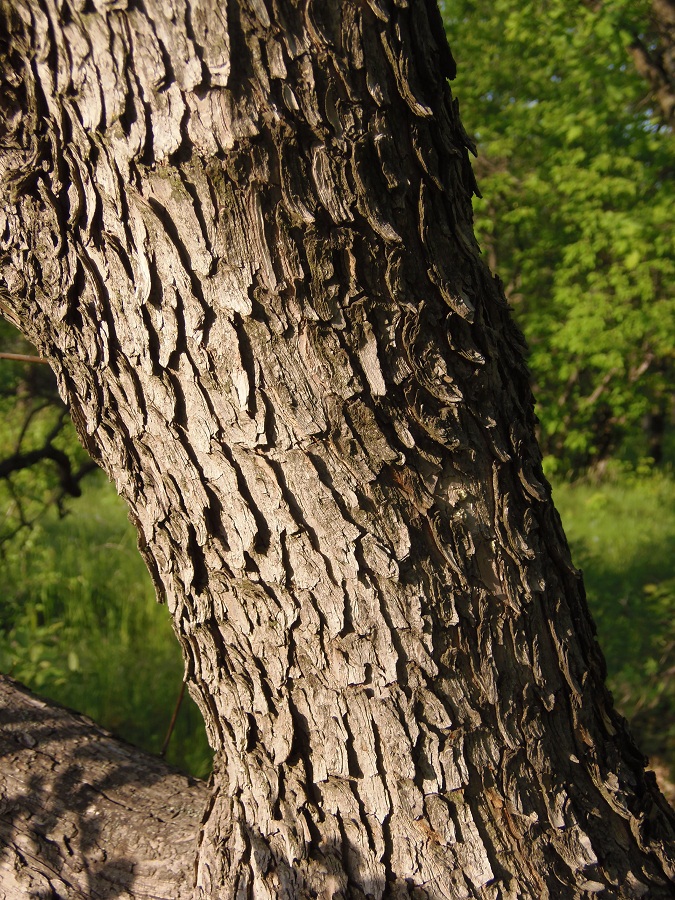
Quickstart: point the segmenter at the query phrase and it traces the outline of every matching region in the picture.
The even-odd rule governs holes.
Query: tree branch
[[[49,365],[48,360],[37,356],[24,354],[20,354],[5,352],[0,352],[0,359],[38,364],[42,364]]]
[[[66,453],[51,445],[47,444],[41,448],[24,453],[16,453],[0,462],[0,478],[6,478],[13,472],[28,468],[44,460],[50,460],[55,463],[59,471],[59,479],[62,489],[72,496],[78,496],[82,493],[78,483],[84,473],[80,469],[79,477],[74,476],[70,460]],[[93,465],[86,467],[88,471],[95,466]]]
[[[178,773],[163,762],[121,742],[85,718],[38,698],[8,677],[0,675],[0,883],[6,896],[20,897],[55,896],[74,898],[130,897],[181,900],[192,896],[193,861],[201,818],[210,794],[207,785]]]

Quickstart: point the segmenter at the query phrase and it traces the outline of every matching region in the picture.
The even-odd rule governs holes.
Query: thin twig
[[[49,365],[48,360],[38,356],[5,352],[0,352],[0,359],[5,359],[15,361],[33,363]]]
[[[165,755],[174,729],[185,691],[185,681],[182,681],[181,688],[178,697],[164,742],[159,755],[163,758]]]
[[[45,402],[30,409],[21,428],[16,444],[15,455],[20,453],[24,437],[25,437],[29,427],[35,416],[39,415],[43,410],[51,407],[54,404],[46,400]]]

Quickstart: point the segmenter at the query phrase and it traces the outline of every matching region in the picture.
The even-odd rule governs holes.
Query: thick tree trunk
[[[24,898],[117,898],[183,900],[192,896],[193,877],[186,859],[196,852],[200,823],[209,792],[207,785],[179,774],[161,762],[113,738],[85,718],[39,699],[11,680],[0,675],[0,899],[9,900]]]
[[[445,79],[454,68],[432,0],[341,0],[139,3],[14,0],[4,3],[1,184],[3,306],[52,363],[84,443],[115,480],[138,527],[140,545],[184,650],[188,681],[217,752],[214,795],[203,827],[196,874],[197,897],[318,897],[519,898],[672,895],[673,818],[611,706],[583,591],[542,476],[521,343],[499,288],[479,258],[471,223],[472,175],[463,131]]]

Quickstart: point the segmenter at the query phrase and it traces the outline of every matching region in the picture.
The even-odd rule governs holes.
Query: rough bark
[[[193,876],[185,861],[195,852],[202,814],[210,791],[205,784],[186,777],[157,760],[113,738],[85,718],[41,700],[5,676],[0,676],[0,896],[4,900],[24,898],[117,898],[183,900],[192,896]]]
[[[184,650],[188,683],[217,751],[214,794],[201,832],[196,897],[508,898],[672,896],[673,818],[605,693],[602,656],[541,468],[522,344],[499,286],[479,258],[471,226],[472,175],[465,136],[445,78],[455,74],[436,6],[426,0],[306,0],[95,2],[18,0],[1,4],[6,24],[0,167],[3,305],[53,366],[83,441],[114,479],[139,530],[139,543]]]

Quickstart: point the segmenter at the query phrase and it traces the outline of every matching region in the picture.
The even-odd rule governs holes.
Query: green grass
[[[137,549],[135,535],[121,500],[100,474],[86,482],[83,497],[71,503],[71,513],[60,519],[53,510],[18,540],[5,547],[0,562],[0,575],[4,588],[4,600],[0,612],[0,668],[45,696],[81,712],[128,741],[151,752],[160,753],[182,682],[183,666],[178,642],[173,634],[167,609],[157,604],[148,573]],[[186,693],[167,754],[168,761],[198,776],[209,774],[211,758],[200,713]]]
[[[136,549],[134,532],[112,487],[100,476],[90,480],[81,498],[71,503],[71,514],[60,520],[54,513],[42,518],[21,543],[11,543],[0,563],[5,600],[0,612],[0,667],[42,694],[81,711],[130,742],[156,753],[160,750],[181,685],[182,662],[166,609],[156,604],[149,576]],[[636,474],[625,473],[600,483],[557,484],[553,494],[567,530],[576,564],[583,568],[589,602],[608,663],[610,685],[620,710],[630,720],[642,749],[675,769],[675,525],[675,479],[671,474],[646,471]],[[178,766],[199,776],[208,773],[211,758],[199,712],[186,695],[167,757]]]
[[[623,472],[600,483],[559,484],[554,489],[554,500],[563,520],[575,562],[583,571],[588,599],[608,666],[608,682],[618,708],[629,721],[641,749],[651,757],[657,757],[675,775],[675,583],[675,479],[670,472],[647,471],[637,473]]]

